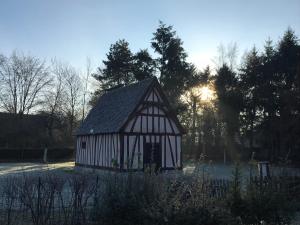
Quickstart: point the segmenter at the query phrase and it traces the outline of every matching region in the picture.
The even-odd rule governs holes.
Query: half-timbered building
[[[178,168],[182,168],[182,151],[181,142],[183,130],[176,116],[173,112],[156,78],[151,78],[127,86],[114,89],[106,92],[99,99],[96,105],[90,112],[80,127],[77,132],[76,149],[76,166],[82,166],[86,167],[119,170],[144,170],[146,167],[155,165],[156,169],[167,170]]]

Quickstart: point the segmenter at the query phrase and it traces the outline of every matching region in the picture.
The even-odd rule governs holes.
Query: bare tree
[[[222,65],[226,64],[226,50],[225,46],[221,43],[217,48],[218,55],[214,57],[214,60],[213,60],[215,64],[217,69],[221,67],[222,67]]]
[[[224,64],[228,65],[231,70],[234,70],[236,66],[238,53],[238,47],[236,43],[237,42],[231,42],[225,47],[221,42],[217,48],[218,54],[215,58],[214,56],[213,62],[215,63],[217,69],[221,68]]]
[[[85,117],[86,103],[86,96],[88,87],[88,83],[89,77],[91,73],[91,62],[90,58],[87,57],[86,64],[86,70],[85,85],[83,94],[83,98],[82,115],[82,121],[83,121]]]
[[[64,93],[66,101],[65,107],[65,111],[69,121],[69,130],[70,134],[72,134],[75,126],[76,119],[78,116],[80,105],[80,100],[82,89],[82,87],[81,80],[77,72],[73,67],[66,65],[64,67],[64,89],[65,93]]]
[[[0,56],[0,103],[2,108],[7,111],[11,113],[23,115],[28,113],[37,106],[41,104],[42,93],[51,82],[51,78],[45,65],[45,62],[35,57],[18,53],[13,51],[12,56],[8,57]]]
[[[5,59],[4,55],[0,54],[0,64],[5,61]]]
[[[238,48],[236,42],[231,42],[233,43],[228,44],[227,48],[227,52],[226,57],[227,55],[228,64],[231,70],[234,70],[236,66],[236,62],[238,54]]]
[[[44,102],[44,107],[43,111],[47,113],[49,118],[48,123],[48,133],[51,138],[53,137],[53,129],[54,123],[56,118],[64,116],[63,115],[63,107],[66,102],[64,96],[64,82],[63,78],[65,73],[64,68],[61,63],[57,62],[56,60],[52,60],[51,73],[53,77],[53,81],[46,92],[45,91]]]
[[[52,137],[52,131],[55,120],[61,117],[65,123],[66,127],[68,131],[67,135],[71,136],[73,132],[75,126],[81,112],[81,103],[82,87],[81,80],[79,76],[77,71],[71,66],[65,63],[56,60],[52,60],[51,71],[51,76],[53,77],[53,81],[45,93],[44,100],[44,111],[48,114],[49,118],[49,122],[48,126],[49,132],[49,136]]]

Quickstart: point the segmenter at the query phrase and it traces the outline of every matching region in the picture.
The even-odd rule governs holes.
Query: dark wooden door
[[[143,159],[144,169],[146,168],[150,168],[153,169],[153,166],[156,173],[161,167],[161,153],[160,144],[158,143],[145,143],[144,150],[144,155]]]

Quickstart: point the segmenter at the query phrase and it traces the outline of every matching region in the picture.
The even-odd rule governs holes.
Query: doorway
[[[160,144],[158,143],[145,143],[144,150],[143,165],[144,171],[146,168],[150,169],[150,173],[152,171],[157,172],[161,167],[161,151]]]

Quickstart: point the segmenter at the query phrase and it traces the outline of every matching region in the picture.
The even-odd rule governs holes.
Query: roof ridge
[[[112,88],[110,91],[108,88],[107,92],[106,92],[102,95],[106,94],[121,90],[125,88],[132,87],[132,86],[140,84],[145,82],[149,80],[149,81],[151,80],[153,81],[158,79],[155,77],[149,77],[147,78],[146,78],[142,80],[132,83],[128,84],[127,85],[116,88]]]

